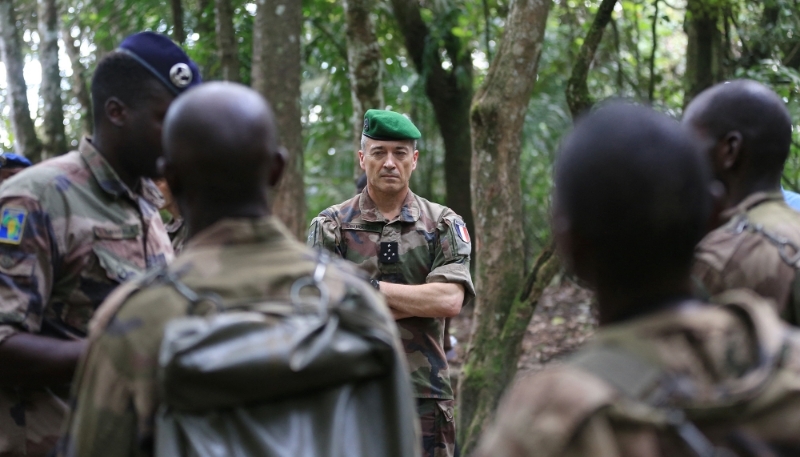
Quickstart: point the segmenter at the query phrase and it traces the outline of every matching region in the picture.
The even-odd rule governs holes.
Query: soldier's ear
[[[272,187],[276,186],[284,171],[286,163],[288,159],[288,152],[282,145],[277,152],[272,155],[268,179],[268,185]]]
[[[727,133],[723,139],[719,143],[715,152],[717,159],[723,170],[730,170],[736,167],[739,162],[742,155],[741,152],[743,141],[743,135],[738,131],[732,131]]]
[[[119,98],[112,96],[107,99],[104,105],[105,114],[111,124],[117,127],[123,127],[127,118],[128,110],[127,106]]]

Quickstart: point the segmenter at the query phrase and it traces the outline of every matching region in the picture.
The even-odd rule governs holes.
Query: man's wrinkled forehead
[[[401,150],[405,149],[412,153],[415,148],[415,140],[408,139],[406,140],[377,140],[368,138],[367,142],[368,144],[367,151],[380,150]]]

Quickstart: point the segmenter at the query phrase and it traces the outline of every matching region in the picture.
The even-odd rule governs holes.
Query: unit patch
[[[28,212],[23,209],[15,208],[3,208],[2,213],[0,216],[0,243],[13,244],[17,245],[21,242],[23,234],[25,220]]]

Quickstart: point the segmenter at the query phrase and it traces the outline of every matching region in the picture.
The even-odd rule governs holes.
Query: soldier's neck
[[[191,237],[224,219],[237,218],[251,218],[255,219],[269,216],[271,212],[269,205],[261,201],[255,201],[247,203],[241,203],[236,205],[230,204],[224,205],[208,204],[193,208],[187,208],[187,212],[184,216],[186,225],[187,223],[188,236]]]
[[[406,186],[402,191],[395,193],[388,193],[382,192],[374,188],[368,187],[368,192],[376,207],[387,221],[390,221],[396,218],[400,213],[409,190]]]
[[[701,303],[692,297],[690,280],[688,279],[677,281],[663,281],[659,284],[649,284],[638,287],[630,284],[597,289],[597,297],[601,326],[617,323],[674,307],[680,307],[689,304],[699,305]]]
[[[768,177],[762,177],[759,179],[751,179],[747,181],[731,183],[727,189],[727,194],[725,200],[725,208],[731,208],[738,205],[751,195],[760,192],[777,192],[781,191],[780,178]]]

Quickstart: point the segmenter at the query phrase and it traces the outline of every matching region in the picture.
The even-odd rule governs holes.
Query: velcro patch
[[[23,236],[25,222],[27,215],[27,211],[20,208],[3,208],[2,212],[0,215],[0,243],[19,245]]]
[[[466,226],[461,220],[455,220],[455,230],[457,234],[462,241],[466,243],[470,243],[470,237]]]

